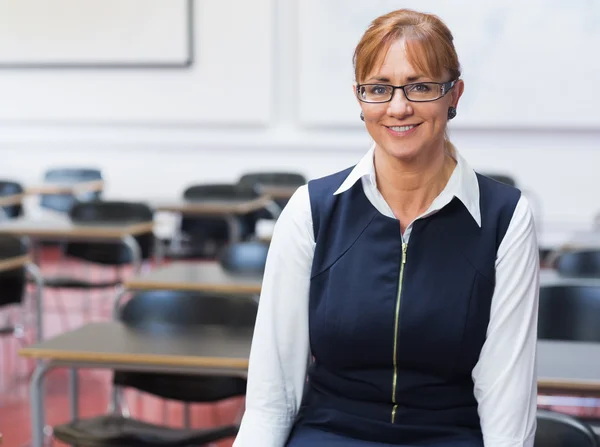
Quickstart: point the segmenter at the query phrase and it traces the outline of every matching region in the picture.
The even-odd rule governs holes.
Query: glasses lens
[[[385,102],[390,100],[393,92],[393,87],[388,85],[372,84],[360,85],[358,92],[359,98],[360,99],[365,102]]]
[[[414,84],[408,85],[405,88],[405,93],[408,99],[412,101],[429,101],[437,99],[442,96],[442,86],[438,84],[434,83],[418,83]]]

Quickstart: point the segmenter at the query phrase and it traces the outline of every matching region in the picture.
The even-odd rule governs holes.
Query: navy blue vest
[[[361,440],[402,445],[483,445],[471,373],[478,360],[486,335],[495,280],[495,262],[497,250],[506,232],[520,195],[518,190],[478,174],[482,223],[480,228],[459,199],[455,198],[439,212],[415,222],[408,244],[403,248],[399,222],[380,213],[365,196],[361,180],[343,194],[333,194],[350,173],[350,169],[308,183],[316,244],[311,277],[309,309],[310,344],[314,360],[309,369],[306,391],[297,422]]]

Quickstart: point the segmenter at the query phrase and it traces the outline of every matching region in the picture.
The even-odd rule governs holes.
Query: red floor
[[[0,432],[3,436],[2,447],[20,447],[29,443],[31,437],[29,405],[28,375],[32,372],[33,362],[17,357],[19,343],[13,338],[0,338]],[[46,290],[44,294],[45,326],[45,336],[50,337],[70,328],[74,328],[85,322],[109,318],[113,294],[106,292],[91,292],[87,308],[80,292],[54,291]],[[167,402],[129,390],[126,395],[127,404],[132,415],[143,420],[175,426],[183,426],[183,406],[176,402]],[[100,415],[106,412],[108,402],[110,373],[104,370],[80,370],[80,416]],[[51,426],[69,421],[68,383],[66,369],[57,369],[46,377],[46,420]],[[197,428],[233,423],[242,405],[242,399],[238,398],[216,404],[191,405],[192,426]],[[58,274],[55,250],[46,249],[41,264],[45,276]],[[112,271],[94,267],[93,274],[96,279],[108,279]],[[68,263],[60,272],[72,274],[76,263]],[[61,301],[66,309],[67,319],[58,312]],[[231,446],[233,439],[219,443],[219,447]],[[74,270],[86,277],[89,273],[80,267]],[[0,316],[1,327],[7,312],[1,311]],[[9,315],[16,315],[18,311],[14,310]],[[54,441],[54,445],[63,445]]]
[[[28,375],[32,370],[32,362],[17,357],[18,342],[11,338],[0,339],[0,431],[3,435],[2,447],[21,447],[31,440],[28,392]],[[46,290],[44,296],[45,322],[45,333],[47,338],[67,329],[76,327],[84,322],[109,318],[113,295],[106,292],[92,292],[86,305],[80,292],[60,292]],[[167,402],[134,392],[128,392],[126,400],[132,415],[143,420],[182,427],[182,405],[175,402]],[[89,416],[106,413],[109,390],[109,372],[100,370],[80,370],[80,416]],[[55,370],[46,379],[46,412],[47,423],[54,425],[68,421],[69,415],[67,388],[67,375],[65,370]],[[206,427],[234,422],[242,403],[242,399],[234,399],[214,405],[192,405],[192,423],[194,427]],[[574,404],[580,407],[554,407],[555,410],[582,416],[600,418],[600,403],[594,399],[576,399]],[[41,264],[45,277],[57,274],[59,265],[56,261],[56,251],[46,248]],[[84,276],[90,275],[80,264],[68,262],[61,267],[61,272],[81,271]],[[98,279],[110,277],[111,271],[95,267],[92,274]],[[67,309],[67,318],[61,316],[58,311],[61,301]],[[219,447],[231,446],[232,440],[219,443]],[[4,322],[5,312],[0,314],[0,326]]]

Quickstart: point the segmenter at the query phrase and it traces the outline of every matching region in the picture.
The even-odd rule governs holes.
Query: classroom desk
[[[258,197],[260,198],[249,200],[180,200],[150,203],[155,211],[170,212],[179,213],[180,215],[199,216],[219,216],[224,218],[227,222],[230,233],[230,238],[232,242],[237,242],[241,240],[241,230],[238,216],[243,215],[266,208],[272,207],[273,201],[267,197]]]
[[[82,181],[70,183],[54,183],[50,182],[28,187],[25,190],[26,194],[31,195],[44,195],[65,194],[77,196],[77,195],[92,192],[97,192],[103,190],[104,186],[104,180],[94,180],[92,181]]]
[[[600,397],[600,343],[559,341],[553,340],[538,340],[538,390],[542,393],[580,393],[588,397]]]
[[[116,320],[123,296],[128,292],[134,290],[165,290],[211,292],[239,295],[249,295],[254,297],[260,294],[262,283],[262,275],[243,275],[231,273],[224,270],[218,262],[174,262],[165,266],[156,268],[145,274],[133,276],[125,281],[122,288],[117,295],[114,303],[113,314]]]
[[[159,289],[166,290],[197,291],[216,292],[236,294],[260,294],[262,282],[262,275],[242,275],[229,272],[222,268],[218,262],[174,262],[162,267],[157,268],[145,274],[132,277],[125,281],[124,287],[128,289],[149,290],[155,290]]]
[[[25,267],[26,271],[33,279],[36,285],[35,292],[33,296],[35,312],[36,312],[36,324],[35,328],[36,332],[36,341],[40,342],[43,338],[42,298],[43,290],[43,278],[39,269],[34,263],[32,263],[29,255],[24,255],[10,258],[0,259],[0,272],[8,271],[22,267]]]
[[[131,250],[134,268],[138,272],[141,265],[141,250],[134,236],[152,232],[154,223],[150,221],[141,223],[121,224],[97,222],[90,224],[75,224],[66,217],[61,216],[47,219],[36,219],[22,218],[0,221],[0,233],[9,234],[21,237],[26,237],[37,240],[48,240],[52,241],[69,240],[90,240],[109,241],[120,240]]]
[[[11,194],[13,195],[8,195],[0,196],[0,207],[4,207],[9,206],[21,204],[24,198],[24,194]]]
[[[206,374],[246,375],[251,344],[252,330],[218,326],[209,326],[183,333],[162,333],[156,336],[134,330],[117,321],[89,324],[46,341],[20,350],[20,355],[39,360],[32,378],[31,387],[31,401],[33,440],[33,447],[42,447],[44,416],[42,387],[44,375],[50,370],[57,367],[80,368],[98,368],[160,372]],[[538,344],[538,387],[541,392],[579,392],[588,395],[600,395],[600,343],[563,342],[540,340]],[[77,417],[78,412],[77,387],[77,373],[73,370],[70,376],[70,405],[72,417]]]
[[[540,269],[540,287],[561,285],[572,286],[582,285],[585,286],[595,286],[600,287],[600,278],[576,278],[563,276],[559,275],[557,271],[553,269]]]
[[[600,231],[588,230],[590,231],[576,231],[570,234],[563,243],[549,251],[548,255],[543,260],[546,265],[552,265],[555,260],[564,252],[584,250],[600,250]]]
[[[152,335],[134,330],[119,322],[89,323],[73,331],[61,334],[56,337],[20,350],[19,355],[37,360],[37,366],[31,380],[31,393],[30,397],[32,417],[33,447],[42,447],[44,438],[43,429],[44,425],[43,378],[49,370],[59,367],[71,368],[69,384],[71,417],[78,417],[78,384],[76,368],[98,368],[171,373],[220,374],[246,377],[252,334],[252,330],[222,326],[207,326],[186,332],[168,333]],[[113,392],[113,400],[117,396]]]

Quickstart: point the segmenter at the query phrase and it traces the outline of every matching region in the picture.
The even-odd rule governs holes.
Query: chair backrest
[[[600,278],[600,250],[580,250],[582,251],[565,252],[560,254],[555,261],[555,267],[559,274],[563,276],[582,278]]]
[[[0,180],[0,196],[8,196],[22,194],[23,192],[23,188],[21,184],[17,182],[11,181]],[[21,204],[15,204],[2,207],[3,213],[5,217],[10,218],[14,218],[22,215],[23,211]]]
[[[264,272],[269,245],[259,241],[250,241],[232,244],[224,248],[219,257],[219,261],[223,268],[234,273],[243,274],[260,275]]]
[[[162,290],[141,292],[137,293],[120,308],[120,320],[135,330],[161,334],[168,332],[189,330],[199,326],[210,325],[225,326],[252,331],[256,317],[257,305],[250,300],[239,297],[207,295],[198,293]],[[215,402],[226,398],[245,395],[246,387],[246,380],[242,378],[185,374],[173,374],[142,372],[114,371],[113,382],[116,386],[131,387],[163,398],[187,402]]]
[[[78,202],[74,204],[69,213],[70,218],[74,223],[87,224],[99,223],[108,224],[131,224],[148,222],[153,220],[153,210],[145,203],[117,201],[97,201],[89,202]],[[102,241],[100,242],[69,242],[66,247],[65,252],[68,256],[74,257],[95,263],[107,265],[120,265],[132,262],[131,253],[121,242],[109,243]],[[142,259],[148,259],[152,253],[154,239],[152,232],[134,236],[141,249]]]
[[[259,191],[260,186],[261,184],[279,186],[301,186],[306,184],[306,179],[302,174],[293,172],[251,172],[242,175],[237,183],[240,185],[248,186]]]
[[[253,301],[242,297],[222,295],[211,295],[194,292],[188,292],[164,290],[137,292],[132,298],[123,305],[120,311],[120,320],[130,327],[149,332],[184,331],[200,326],[225,326],[239,328],[253,328],[256,316],[257,306]]]
[[[574,417],[569,415],[547,410],[537,409],[537,428],[534,443],[534,447],[598,447],[598,442],[594,432],[589,425]]]
[[[89,168],[57,168],[46,171],[44,177],[44,181],[50,183],[72,184],[89,181],[102,180],[102,174],[99,169]],[[68,212],[75,203],[79,201],[83,202],[100,199],[102,195],[102,191],[92,191],[81,194],[76,197],[70,194],[50,194],[41,196],[40,206],[51,210],[62,212]]]
[[[490,173],[484,173],[482,174],[492,179],[510,186],[516,187],[517,183],[515,179],[511,176],[506,174]]]
[[[0,307],[12,304],[18,304],[22,302],[24,296],[26,283],[26,274],[25,267],[18,267],[13,269],[0,272]],[[15,257],[26,255],[28,251],[26,245],[18,238],[10,235],[0,234],[0,262]]]
[[[538,339],[557,340],[600,342],[600,286],[584,285],[555,285],[540,287],[538,322]]]
[[[180,227],[180,231],[190,237],[195,245],[200,248],[209,241],[213,242],[220,247],[229,240],[229,228],[227,222],[223,216],[198,216],[184,215],[181,220]],[[234,184],[200,184],[196,185],[192,185],[185,189],[182,197],[186,200],[251,200],[259,197],[258,193],[250,188]],[[252,226],[246,224],[243,219],[240,219],[242,230],[242,238],[246,237],[253,232]]]
[[[184,190],[183,197],[187,200],[226,200],[241,199],[248,200],[258,198],[259,194],[252,189],[243,185],[231,184],[198,184],[196,185],[191,185]]]

